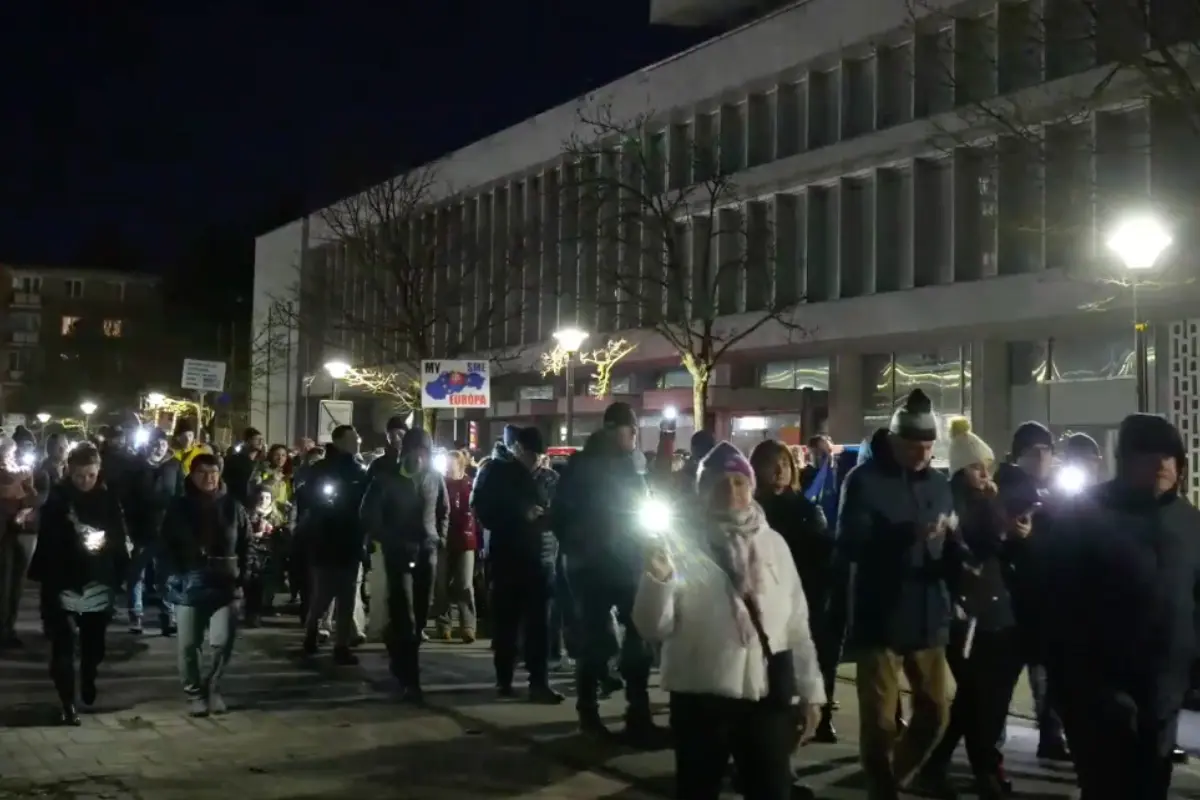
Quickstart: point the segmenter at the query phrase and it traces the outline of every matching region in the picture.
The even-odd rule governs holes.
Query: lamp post
[[[51,419],[52,415],[46,412],[39,412],[35,417],[42,426],[46,425]]]
[[[79,406],[80,411],[84,414],[84,434],[86,438],[90,431],[90,418],[96,411],[98,407],[96,403],[89,401],[84,401]]]
[[[578,328],[565,328],[554,333],[553,336],[557,344],[567,355],[565,369],[566,393],[565,442],[568,446],[571,444],[573,435],[574,379],[574,356],[588,337],[587,333]]]
[[[330,376],[332,380],[332,399],[337,399],[339,391],[339,381],[345,378],[351,370],[351,366],[347,362],[339,360],[332,360],[324,364],[324,368]]]
[[[1162,254],[1172,244],[1172,236],[1163,223],[1155,217],[1149,214],[1128,217],[1115,226],[1106,242],[1107,246],[1120,258],[1130,275],[1132,295],[1134,330],[1136,398],[1138,412],[1144,413],[1149,412],[1147,323],[1142,320],[1138,303],[1138,290],[1140,274],[1154,268]]]
[[[150,408],[154,408],[161,407],[166,401],[166,396],[160,392],[151,392],[147,394],[146,399],[147,403]]]

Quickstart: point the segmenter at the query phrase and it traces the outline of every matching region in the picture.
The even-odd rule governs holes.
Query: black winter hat
[[[397,415],[393,415],[386,420],[385,432],[389,432],[399,430],[408,431],[409,427],[405,416]]]
[[[1014,432],[1010,450],[1012,458],[1018,458],[1034,447],[1043,446],[1053,449],[1054,441],[1050,430],[1044,425],[1036,421],[1027,421],[1018,426]]]
[[[1069,435],[1065,440],[1062,447],[1063,453],[1068,459],[1075,458],[1100,458],[1101,454],[1099,446],[1095,439],[1082,432]]]
[[[414,428],[409,430],[404,434],[401,445],[401,453],[407,454],[416,450],[432,451],[432,440],[429,434],[425,431],[419,428]]]
[[[247,427],[243,433],[243,441],[248,440],[252,438],[262,436],[261,432],[257,429],[253,427]]]
[[[888,431],[902,439],[928,442],[936,440],[938,435],[936,415],[933,411],[931,401],[921,388],[914,388],[893,414]]]
[[[516,436],[516,443],[520,445],[523,450],[539,455],[545,453],[545,446],[544,439],[541,432],[537,427],[530,426],[519,429]]]
[[[704,458],[715,447],[717,443],[713,434],[705,430],[698,430],[693,433],[689,443],[690,451],[690,457],[697,461]]]
[[[635,428],[639,427],[636,415],[631,406],[627,403],[618,401],[610,404],[606,409],[603,416],[603,424],[607,427],[621,427],[625,426]]]
[[[1185,469],[1187,460],[1186,451],[1182,438],[1176,427],[1162,417],[1152,414],[1138,413],[1127,416],[1122,422],[1118,430],[1117,447],[1117,457],[1120,462],[1133,455],[1154,455],[1175,457],[1181,471]]]

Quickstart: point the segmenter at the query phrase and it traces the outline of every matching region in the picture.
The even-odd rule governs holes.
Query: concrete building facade
[[[1039,418],[1058,432],[1083,430],[1110,445],[1118,421],[1135,407],[1132,297],[1104,243],[1107,229],[1123,214],[1151,207],[1167,214],[1177,239],[1162,261],[1170,276],[1140,291],[1140,314],[1152,322],[1152,407],[1195,430],[1185,376],[1194,368],[1195,265],[1191,263],[1189,138],[1184,120],[1123,75],[1111,82],[1102,102],[1081,106],[1105,75],[1108,48],[1128,33],[1117,21],[1084,19],[1077,0],[954,4],[925,0],[916,21],[906,0],[804,0],[767,13],[721,36],[452,154],[437,165],[440,178],[456,194],[429,209],[429,229],[452,250],[464,239],[485,247],[498,230],[537,221],[543,244],[522,265],[541,289],[518,320],[477,342],[479,352],[522,343],[531,354],[498,383],[490,420],[536,420],[554,433],[564,409],[562,381],[542,379],[533,367],[556,327],[569,324],[640,343],[618,369],[615,393],[643,408],[649,434],[664,404],[689,408],[689,379],[668,343],[647,329],[643,310],[598,302],[606,287],[595,242],[560,235],[590,223],[566,191],[564,142],[581,133],[579,108],[604,106],[618,119],[649,115],[645,131],[663,157],[664,180],[682,184],[697,179],[695,152],[704,152],[736,178],[742,202],[719,211],[761,221],[770,240],[772,289],[802,299],[795,318],[804,333],[770,322],[739,343],[717,373],[713,401],[719,431],[749,445],[766,434],[827,431],[840,441],[858,441],[887,418],[896,401],[914,386],[924,387],[944,414],[966,414],[1000,453],[1015,423]],[[301,269],[331,269],[318,214],[259,237],[256,253],[255,312],[259,324]],[[298,333],[289,362],[262,379],[255,391],[256,420],[276,438],[300,433],[302,398],[329,392],[314,345]],[[654,0],[659,20],[689,25],[736,17],[743,4],[713,0]],[[762,316],[766,294],[745,277],[719,298],[722,326],[732,330]],[[584,400],[576,430],[586,435],[594,409]],[[1020,131],[995,117],[1004,108],[1021,115]],[[1036,136],[1038,157],[1030,157],[1029,135]]]

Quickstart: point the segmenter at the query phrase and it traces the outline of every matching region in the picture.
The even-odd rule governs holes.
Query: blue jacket
[[[855,467],[846,478],[842,492],[838,526],[838,547],[854,569],[850,624],[853,643],[866,648],[882,647],[898,652],[910,652],[946,644],[951,610],[947,578],[956,565],[957,549],[949,537],[926,539],[920,531],[956,510],[948,479],[932,467],[916,473],[903,470],[887,452],[875,452],[870,460]]]

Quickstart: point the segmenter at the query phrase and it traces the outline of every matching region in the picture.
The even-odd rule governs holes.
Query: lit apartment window
[[[69,279],[65,281],[66,297],[74,299],[78,299],[83,297],[83,281],[76,279]]]
[[[103,323],[103,330],[104,336],[112,338],[117,338],[122,336],[122,320],[118,319],[106,319]]]
[[[62,316],[61,334],[64,336],[73,335],[76,324],[80,321],[80,317],[76,316]]]

